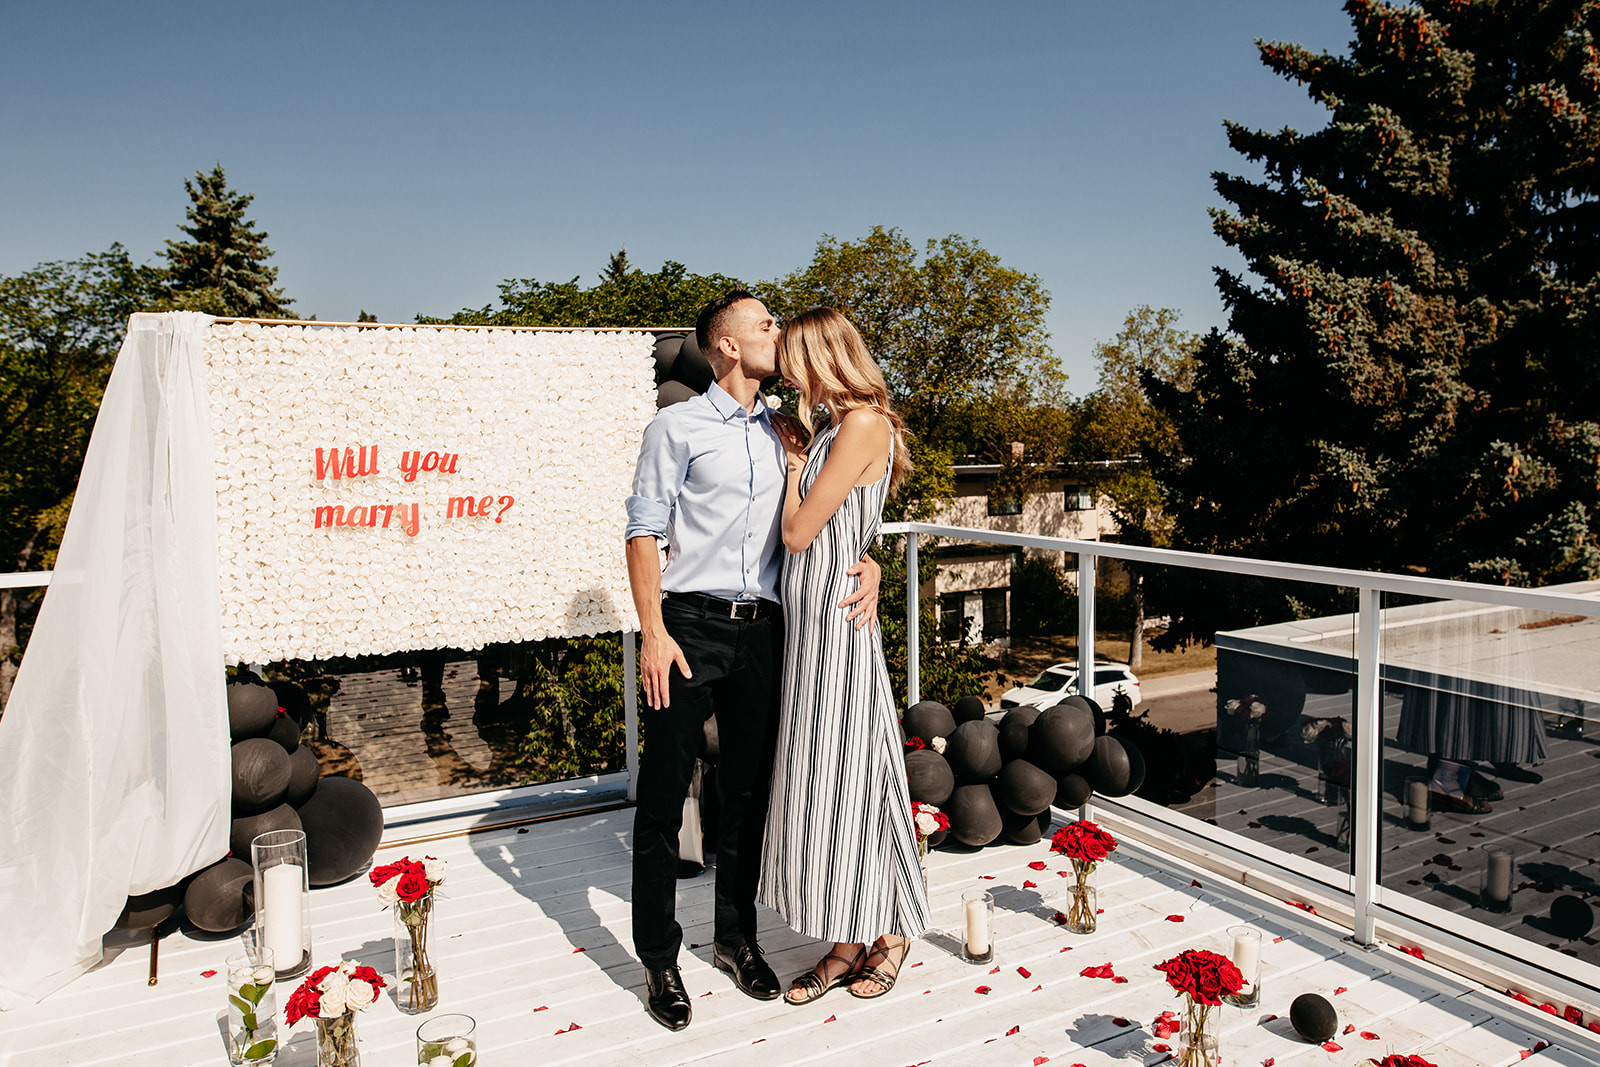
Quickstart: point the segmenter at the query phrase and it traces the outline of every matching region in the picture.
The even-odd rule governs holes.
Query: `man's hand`
[[[658,636],[644,635],[642,640],[641,663],[641,676],[644,683],[646,704],[653,709],[667,708],[670,704],[669,689],[670,669],[676,664],[685,678],[693,677],[678,643],[664,632]]]
[[[853,621],[856,629],[877,623],[876,611],[882,568],[869,556],[847,569],[847,574],[858,578],[859,586],[856,591],[844,599],[838,606],[842,609],[854,607],[847,616],[847,621]]]

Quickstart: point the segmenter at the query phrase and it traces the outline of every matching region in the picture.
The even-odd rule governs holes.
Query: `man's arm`
[[[636,536],[627,540],[626,553],[631,593],[640,622],[642,643],[640,669],[647,706],[657,709],[669,706],[669,675],[674,662],[686,678],[692,675],[679,646],[666,631],[662,615],[660,559],[655,538],[651,536]]]
[[[841,609],[855,608],[847,614],[847,621],[854,621],[856,629],[877,623],[876,611],[881,577],[881,567],[869,555],[847,569],[847,574],[858,577],[858,589],[838,604]]]

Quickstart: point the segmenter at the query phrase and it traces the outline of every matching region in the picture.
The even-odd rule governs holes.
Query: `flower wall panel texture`
[[[622,532],[640,435],[656,409],[650,333],[330,327],[214,323],[206,336],[210,404],[217,454],[220,565],[224,646],[229,656],[251,663],[529,640],[638,629],[627,581]]]

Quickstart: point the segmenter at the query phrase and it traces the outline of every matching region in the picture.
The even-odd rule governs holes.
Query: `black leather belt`
[[[702,612],[709,616],[724,617],[741,621],[752,621],[776,614],[780,610],[777,603],[766,599],[744,600],[735,601],[700,593],[688,592],[666,592],[663,598]]]

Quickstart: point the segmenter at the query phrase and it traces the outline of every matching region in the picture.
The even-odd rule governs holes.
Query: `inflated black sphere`
[[[1082,708],[1092,714],[1095,727],[1095,736],[1103,736],[1106,732],[1107,726],[1105,713],[1094,699],[1078,694],[1073,694],[1061,702]]]
[[[715,379],[713,370],[705,355],[701,353],[695,337],[691,335],[684,338],[669,373],[671,378],[688,386],[698,394],[706,391]]]
[[[286,803],[281,803],[259,814],[244,815],[234,818],[230,827],[229,847],[234,856],[248,861],[252,855],[251,844],[258,835],[277,830],[302,830],[301,819],[294,808]]]
[[[1093,791],[1092,786],[1081,774],[1071,773],[1058,779],[1054,805],[1066,809],[1076,808],[1087,802]]]
[[[982,699],[977,696],[970,695],[960,698],[951,709],[954,718],[957,723],[976,720],[984,718],[986,714],[986,708]]]
[[[301,746],[293,753],[289,755],[290,777],[285,801],[297,809],[307,801],[316,789],[320,771],[320,767],[315,752],[307,746]]]
[[[908,780],[909,794],[912,801],[941,806],[947,802],[955,788],[955,776],[945,757],[930,749],[908,751],[905,756],[905,767]]]
[[[667,378],[684,342],[684,336],[679,334],[670,334],[656,339],[653,352],[656,385],[663,383]]]
[[[980,847],[989,844],[999,836],[1003,828],[1002,818],[988,784],[958,785],[944,810],[951,820],[951,834],[962,844],[974,847]]]
[[[1063,703],[1046,710],[1039,715],[1030,728],[1027,758],[1036,765],[1058,777],[1074,771],[1092,754],[1095,739],[1093,717],[1089,711],[1075,705]]]
[[[999,723],[1000,745],[1003,760],[1010,760],[1024,757],[1027,752],[1031,726],[1041,713],[1041,709],[1031,706],[1021,706],[1008,710]]]
[[[280,746],[285,753],[292,754],[300,747],[301,724],[291,718],[286,713],[277,719],[266,736]]]
[[[931,849],[936,848],[943,844],[950,837],[950,831],[942,829],[935,832],[927,836],[927,847]]]
[[[1057,790],[1057,781],[1053,776],[1024,759],[1014,759],[1004,764],[999,773],[996,784],[997,795],[1003,807],[1013,813],[1024,816],[1036,816],[1047,809],[1053,801]]]
[[[1126,796],[1130,791],[1132,766],[1130,758],[1121,741],[1112,735],[1095,738],[1093,751],[1089,759],[1079,768],[1079,772],[1086,778],[1096,792],[1108,797]]]
[[[267,735],[277,719],[278,700],[274,691],[264,684],[234,682],[226,687],[231,737],[234,741]]]
[[[312,711],[309,696],[303,688],[294,682],[286,681],[276,681],[269,684],[275,695],[279,706],[283,708],[286,715],[302,726],[310,719]]]
[[[1594,923],[1593,908],[1579,896],[1567,894],[1555,898],[1551,903],[1550,916],[1554,930],[1557,934],[1570,940],[1580,938],[1588,934]]]
[[[945,755],[958,778],[967,781],[986,781],[999,773],[1002,763],[999,748],[998,728],[983,719],[961,723],[948,738],[948,746]]]
[[[272,739],[262,737],[238,741],[231,749],[233,811],[237,814],[250,815],[263,812],[284,802],[291,778],[291,763],[289,754]]]
[[[1037,815],[1023,815],[1001,809],[1002,837],[1009,843],[1024,846],[1036,843],[1041,839],[1042,833]]]
[[[1320,1044],[1332,1038],[1338,1030],[1338,1015],[1331,1003],[1319,994],[1305,993],[1297,997],[1291,1004],[1290,1017],[1294,1029],[1307,1041]]]
[[[235,856],[226,858],[203,869],[190,880],[183,897],[186,918],[196,927],[210,933],[224,933],[237,929],[253,918],[253,877],[251,864]]]
[[[902,725],[907,737],[916,736],[921,738],[925,744],[930,744],[935,736],[949,738],[955,731],[956,723],[953,714],[945,705],[934,701],[921,701],[907,709],[902,718]]]
[[[678,403],[692,399],[700,394],[691,387],[679,381],[670,380],[663,383],[658,387],[656,403],[658,411]]]
[[[353,779],[341,777],[325,777],[320,780],[314,794],[299,810],[306,834],[308,855],[308,879],[312,886],[330,885],[347,880],[363,869],[370,860],[383,835],[383,814],[381,805],[370,789]]]
[[[181,883],[148,893],[128,897],[123,910],[114,925],[116,929],[129,930],[139,930],[148,929],[164,921],[172,915],[183,901],[185,885]]]
[[[1129,779],[1127,794],[1136,793],[1143,783],[1147,773],[1147,765],[1141,749],[1132,741],[1126,738],[1118,738],[1128,758],[1130,766]]]

